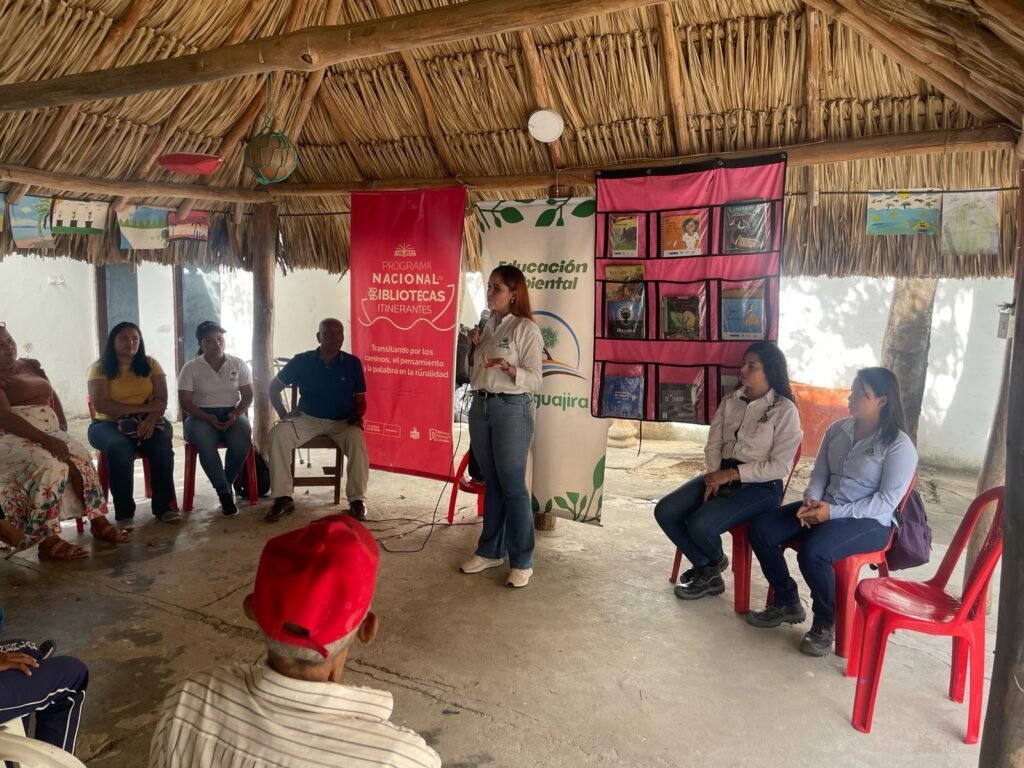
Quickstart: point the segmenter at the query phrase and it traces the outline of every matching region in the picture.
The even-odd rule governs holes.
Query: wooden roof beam
[[[810,8],[805,8],[803,23],[805,54],[805,73],[806,137],[808,142],[815,142],[821,139],[823,132],[823,123],[821,105],[820,71],[821,29],[819,12]],[[805,181],[808,200],[811,207],[817,206],[819,200],[816,171],[813,166],[807,168]]]
[[[148,6],[149,0],[133,0],[123,17],[115,24],[111,26],[95,53],[90,69],[99,70],[110,66],[124,43],[136,29]],[[61,107],[48,126],[46,131],[27,162],[32,166],[40,167],[46,164],[61,145],[79,110],[77,106],[70,105]],[[28,189],[23,185],[15,185],[6,192],[8,202],[12,205],[19,203]]]
[[[981,9],[984,14],[989,16],[1012,30],[1016,30],[1024,37],[1024,7],[1016,0],[975,0],[975,4]]]
[[[425,126],[433,142],[446,174],[452,174],[457,167],[438,119],[433,100],[420,66],[410,50],[404,50],[399,53],[409,77],[410,85],[418,100]],[[394,11],[389,0],[375,0],[375,5],[382,18],[395,17]]]
[[[555,183],[566,185],[594,185],[598,167],[583,167],[547,172],[499,176],[369,180],[322,184],[280,184],[257,190],[155,182],[112,181],[43,171],[23,166],[0,163],[0,181],[13,181],[56,190],[111,196],[150,197],[178,197],[236,203],[257,203],[289,197],[329,197],[359,191],[465,186],[477,190],[545,189]],[[956,152],[1014,150],[1021,132],[1005,123],[977,128],[884,135],[841,141],[823,141],[750,151],[689,156],[626,164],[616,167],[681,167],[720,158],[728,159],[754,157],[786,152],[790,168],[860,160]]]
[[[673,116],[675,143],[677,154],[684,155],[689,152],[689,141],[687,121],[681,78],[679,43],[679,39],[675,31],[671,2],[663,2],[658,5],[657,10],[659,26],[663,69],[665,76],[667,95]]]
[[[546,77],[543,70],[537,50],[534,35],[529,29],[518,30],[519,42],[523,53],[534,99],[534,106],[538,109],[548,109],[553,108],[554,104]],[[565,167],[566,162],[560,138],[547,144],[549,155],[553,166],[557,169]]]
[[[962,82],[962,73],[949,77],[914,56],[910,47],[901,42],[896,42],[883,32],[889,25],[888,21],[868,17],[858,2],[857,7],[862,13],[856,13],[849,9],[850,0],[805,0],[805,4],[813,7],[857,32],[864,40],[885,55],[891,58],[909,71],[937,88],[979,118],[982,123],[992,122],[999,117],[993,108],[970,92],[970,86]],[[1021,117],[1015,114],[1010,120],[1015,124]]]
[[[254,40],[206,52],[103,71],[0,86],[0,111],[18,111],[130,96],[151,91],[193,85],[271,71],[312,71],[334,64],[527,28],[560,23],[583,17],[615,13],[656,4],[655,0],[471,0],[463,3],[403,15],[333,27],[312,27],[288,34]]]

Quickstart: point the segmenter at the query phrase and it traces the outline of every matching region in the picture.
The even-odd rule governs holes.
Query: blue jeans
[[[165,429],[156,429],[150,437],[142,441],[120,434],[116,421],[93,421],[88,428],[88,443],[105,454],[107,460],[110,492],[113,499],[116,520],[132,519],[135,513],[134,490],[134,464],[137,451],[149,461],[150,475],[152,490],[152,511],[155,516],[159,516],[170,510],[171,502],[174,497],[173,479],[174,455],[172,444],[172,428],[168,422]]]
[[[251,427],[245,415],[240,415],[234,423],[225,431],[218,430],[211,425],[192,416],[186,416],[183,428],[185,439],[196,448],[201,466],[218,496],[231,493],[231,485],[246,462],[251,442]],[[221,421],[225,420],[235,408],[222,406],[221,408],[201,408],[205,413],[213,415]],[[218,447],[222,440],[226,445],[225,464],[221,464]]]
[[[36,722],[34,738],[69,752],[74,753],[89,675],[85,664],[76,658],[59,656],[43,660],[35,643],[24,641],[7,641],[0,644],[0,653],[25,653],[40,662],[30,677],[14,669],[0,672],[0,724],[21,717],[28,733],[28,717],[34,713]]]
[[[471,447],[483,473],[485,485],[483,526],[476,554],[486,558],[502,558],[508,553],[511,568],[524,569],[532,568],[535,539],[531,505],[525,477],[528,451],[534,432],[533,402],[531,396],[523,394],[483,398],[474,396],[469,415]]]
[[[656,521],[670,539],[697,568],[707,567],[723,555],[721,534],[737,525],[777,508],[781,500],[783,487],[781,479],[765,483],[747,483],[734,495],[729,498],[714,496],[704,503],[705,484],[702,476],[691,480],[659,501],[654,512]]]
[[[884,526],[872,519],[843,518],[824,522],[807,529],[800,526],[795,516],[802,502],[794,502],[762,516],[751,525],[749,537],[752,549],[761,565],[763,573],[774,591],[774,605],[781,607],[799,604],[798,586],[790,575],[782,547],[788,541],[800,541],[798,560],[800,570],[811,591],[813,617],[820,624],[833,625],[835,621],[835,574],[832,566],[834,562],[854,554],[882,550],[888,542],[891,532],[891,526]]]

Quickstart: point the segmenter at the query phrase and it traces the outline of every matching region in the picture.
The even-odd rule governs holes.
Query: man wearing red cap
[[[342,766],[354,768],[441,768],[441,758],[415,733],[389,722],[393,704],[391,693],[340,685],[350,644],[357,638],[364,643],[373,641],[379,623],[370,609],[379,557],[376,541],[364,526],[348,516],[333,515],[269,540],[261,554],[253,593],[244,600],[245,613],[260,627],[267,650],[266,664],[217,669],[195,675],[177,687],[166,700],[151,743],[149,768],[219,768],[223,766]]]

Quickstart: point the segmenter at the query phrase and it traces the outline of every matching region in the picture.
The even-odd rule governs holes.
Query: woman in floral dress
[[[87,551],[62,539],[60,535],[60,520],[87,515],[93,537],[114,543],[126,542],[129,534],[117,530],[106,518],[107,506],[87,449],[67,433],[62,407],[43,370],[36,360],[18,358],[16,343],[6,328],[0,325],[0,507],[4,511],[0,524],[0,540],[18,552],[39,543],[39,559],[66,560],[87,557]]]

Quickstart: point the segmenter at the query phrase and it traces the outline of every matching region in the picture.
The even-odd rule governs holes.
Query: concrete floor
[[[652,520],[653,501],[691,475],[699,463],[700,445],[646,441],[641,449],[609,449],[604,528],[559,521],[556,532],[539,534],[536,574],[530,588],[514,592],[503,587],[503,569],[469,577],[456,572],[458,562],[472,552],[478,534],[473,496],[460,497],[460,526],[438,526],[423,547],[428,529],[412,521],[443,520],[449,498],[439,482],[374,472],[371,478],[370,525],[387,547],[409,553],[383,553],[375,609],[382,619],[378,642],[354,650],[345,681],[390,690],[396,698],[395,721],[421,732],[450,768],[752,766],[975,766],[979,748],[963,745],[967,707],[947,700],[949,642],[900,633],[890,641],[872,735],[859,734],[848,724],[855,684],[842,676],[842,660],[804,658],[795,649],[806,627],[753,630],[731,611],[732,584],[723,596],[687,604],[674,598],[667,577],[673,551]],[[0,601],[7,613],[6,637],[55,638],[61,650],[87,661],[92,677],[78,755],[91,767],[122,768],[144,766],[158,707],[169,688],[192,672],[212,665],[257,660],[262,650],[241,609],[265,538],[334,511],[327,488],[298,497],[299,513],[275,527],[261,521],[269,501],[225,521],[203,477],[196,509],[187,521],[173,527],[147,519],[148,505],[140,505],[133,542],[121,548],[79,537],[93,552],[91,559],[63,564],[39,563],[33,551],[0,563]],[[974,489],[971,475],[923,468],[922,485],[937,538],[932,565],[921,569],[926,578],[939,560]],[[752,598],[762,600],[766,585],[757,573]]]

